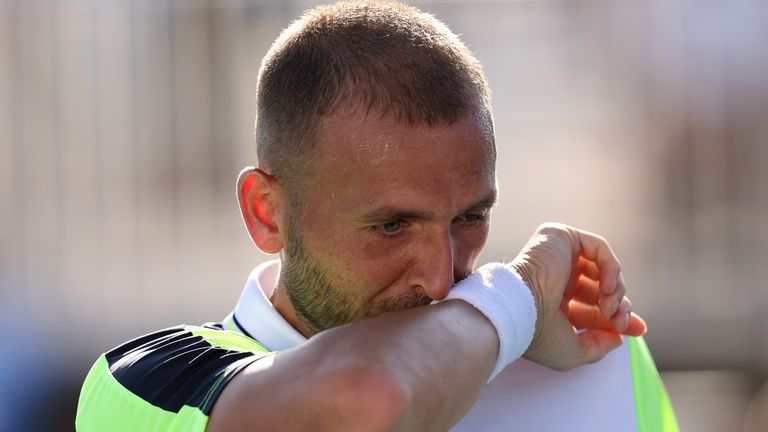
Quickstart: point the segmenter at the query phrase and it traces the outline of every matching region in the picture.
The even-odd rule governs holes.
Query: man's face
[[[324,118],[317,136],[317,145],[311,165],[311,179],[300,209],[290,215],[280,286],[287,291],[301,330],[307,336],[324,329],[385,312],[416,307],[444,297],[453,283],[471,273],[488,236],[491,207],[495,200],[495,153],[487,125],[470,115],[451,125],[409,127],[375,115],[341,112]]]

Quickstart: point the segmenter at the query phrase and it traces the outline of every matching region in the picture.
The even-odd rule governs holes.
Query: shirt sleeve
[[[87,375],[79,399],[76,422],[76,429],[82,432],[107,430],[116,431],[204,431],[214,403],[227,383],[240,371],[253,362],[269,354],[268,350],[257,342],[239,333],[208,327],[180,326],[151,333],[126,343],[100,356]]]

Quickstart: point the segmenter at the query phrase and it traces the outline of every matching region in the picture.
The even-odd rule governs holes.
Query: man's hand
[[[643,335],[647,329],[645,322],[631,311],[631,303],[625,295],[626,290],[619,262],[606,240],[600,236],[560,224],[542,224],[520,253],[511,264],[527,283],[534,295],[539,310],[534,339],[523,357],[556,370],[567,370],[586,363],[596,362],[621,344],[621,334],[635,336]]]

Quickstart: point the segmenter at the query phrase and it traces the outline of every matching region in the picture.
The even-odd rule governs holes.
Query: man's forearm
[[[231,382],[220,397],[212,413],[209,430],[246,430],[255,426],[267,430],[272,427],[287,430],[303,428],[345,430],[445,430],[458,421],[474,403],[494,366],[498,350],[498,339],[491,323],[469,304],[461,301],[448,301],[440,304],[387,314],[335,328],[322,332],[300,347],[279,354],[273,359],[256,362]]]

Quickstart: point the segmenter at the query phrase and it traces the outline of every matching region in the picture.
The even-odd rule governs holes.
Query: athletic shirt
[[[76,425],[78,431],[204,431],[213,405],[226,384],[242,369],[270,353],[295,347],[307,341],[272,306],[269,298],[279,276],[280,264],[277,260],[261,264],[251,273],[234,310],[220,323],[197,326],[180,326],[155,332],[126,343],[100,356],[86,378],[79,400]],[[678,432],[674,413],[651,356],[642,338],[625,337],[622,345],[596,364],[582,366],[567,372],[557,372],[523,359],[513,362],[485,387],[475,405],[452,430],[457,431],[501,431],[505,430],[663,432]]]

